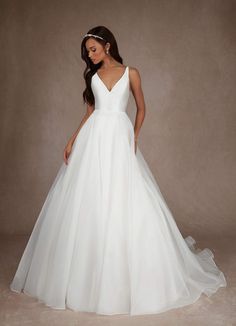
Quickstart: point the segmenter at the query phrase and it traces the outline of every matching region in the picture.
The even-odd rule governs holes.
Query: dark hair
[[[91,84],[91,79],[92,77],[100,67],[102,65],[102,61],[97,64],[93,64],[93,63],[88,56],[87,50],[85,44],[87,39],[92,36],[87,36],[83,38],[81,45],[81,58],[85,61],[87,65],[83,74],[85,80],[86,86],[85,90],[83,92],[83,99],[84,103],[87,103],[92,106],[95,102],[94,95],[92,91]],[[98,26],[89,30],[86,34],[94,34],[101,37],[105,40],[98,38],[93,38],[98,42],[104,46],[108,41],[110,44],[109,53],[117,62],[123,63],[123,60],[119,54],[117,43],[114,36],[110,30],[104,26]]]

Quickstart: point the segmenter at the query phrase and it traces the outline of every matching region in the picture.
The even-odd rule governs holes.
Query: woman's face
[[[86,42],[85,45],[87,52],[88,56],[94,64],[98,64],[99,62],[103,60],[106,55],[104,47],[98,42],[94,39],[93,38],[89,38]]]

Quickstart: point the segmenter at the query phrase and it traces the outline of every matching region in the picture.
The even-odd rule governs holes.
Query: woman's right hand
[[[68,164],[68,159],[70,155],[72,148],[73,144],[70,142],[68,142],[64,150],[63,154],[63,158],[66,165]]]

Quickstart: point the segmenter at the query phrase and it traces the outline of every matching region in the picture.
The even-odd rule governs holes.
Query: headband
[[[105,41],[106,40],[102,37],[94,34],[85,34],[83,38],[88,37],[88,36],[91,37],[99,38]]]

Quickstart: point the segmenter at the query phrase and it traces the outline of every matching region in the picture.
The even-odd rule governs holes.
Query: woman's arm
[[[63,154],[63,158],[66,165],[68,164],[68,159],[70,155],[72,148],[74,142],[79,132],[83,125],[92,113],[94,111],[94,107],[89,105],[87,105],[87,111],[82,120],[78,128],[75,132],[70,138],[67,144],[64,149]]]
[[[141,83],[141,78],[139,72],[136,68],[131,68],[129,69],[130,73],[129,75],[130,79],[130,82],[131,90],[135,100],[137,108],[137,110],[134,128],[134,133],[135,141],[137,141],[140,130],[145,117],[146,111],[145,103]]]
[[[79,132],[83,125],[89,117],[93,112],[94,110],[94,106],[89,106],[91,105],[87,104],[87,109],[86,113],[81,121],[80,125],[79,126],[72,136],[70,138],[68,142],[68,144],[73,145],[74,142]]]

